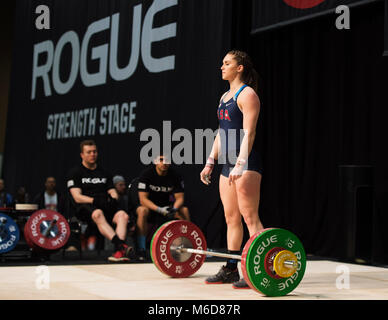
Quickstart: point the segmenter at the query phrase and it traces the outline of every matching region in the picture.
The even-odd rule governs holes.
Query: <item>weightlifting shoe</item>
[[[244,279],[245,278],[242,278],[238,281],[233,283],[232,287],[235,289],[250,289],[249,285],[248,285]]]
[[[134,249],[125,244],[121,244],[119,248],[113,255],[108,258],[109,261],[114,262],[129,262],[131,257],[133,260],[134,250]]]
[[[216,275],[208,277],[205,281],[206,284],[216,284],[233,283],[239,281],[240,278],[239,273],[237,268],[233,270],[230,269],[225,266],[222,266],[220,270]]]

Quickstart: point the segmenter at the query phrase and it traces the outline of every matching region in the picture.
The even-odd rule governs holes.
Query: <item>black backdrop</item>
[[[161,129],[162,120],[172,120],[173,128],[188,128],[191,132],[196,128],[217,128],[215,110],[220,95],[227,86],[219,79],[219,67],[225,51],[233,47],[245,49],[250,53],[261,76],[260,92],[262,103],[260,138],[262,143],[265,169],[263,180],[260,214],[265,226],[285,227],[299,235],[309,253],[330,257],[344,258],[346,249],[344,233],[348,225],[340,206],[338,164],[374,165],[374,196],[375,210],[370,212],[370,220],[374,224],[372,253],[374,262],[387,263],[387,245],[383,242],[385,229],[388,225],[386,214],[388,207],[388,158],[385,141],[387,136],[386,81],[388,62],[382,55],[384,50],[384,6],[382,1],[351,10],[351,30],[336,30],[334,14],[271,31],[250,35],[252,3],[239,1],[182,1],[159,16],[161,24],[177,21],[177,36],[166,41],[163,51],[154,54],[175,54],[175,70],[153,74],[148,73],[140,62],[133,77],[123,82],[108,82],[106,86],[86,88],[81,86],[78,78],[70,94],[30,100],[31,82],[32,44],[49,38],[56,42],[61,34],[78,24],[80,40],[91,22],[118,12],[126,14],[140,1],[110,1],[111,6],[94,6],[88,1],[89,17],[73,15],[77,2],[68,1],[65,8],[56,7],[58,14],[71,19],[44,34],[34,31],[32,36],[23,37],[34,30],[32,8],[29,1],[18,2],[25,10],[17,10],[16,21],[26,21],[26,25],[16,24],[15,39],[23,39],[15,43],[5,158],[4,175],[11,189],[23,183],[31,190],[39,188],[47,174],[54,174],[62,184],[66,169],[79,161],[78,148],[79,138],[46,141],[47,114],[88,107],[99,107],[109,104],[136,101],[136,133],[121,135],[92,136],[100,146],[101,163],[115,173],[120,173],[131,179],[143,167],[137,156],[142,145],[139,141],[140,131],[145,128]],[[210,247],[225,247],[225,226],[216,183],[206,189],[197,178],[203,165],[180,165],[179,169],[185,177],[188,204],[195,222],[205,231]],[[153,1],[142,1],[144,11]],[[122,65],[128,61],[125,56]]]
[[[175,69],[154,73],[149,72],[143,62],[141,47],[137,68],[129,79],[122,81],[114,81],[107,71],[107,79],[104,85],[85,87],[78,75],[71,90],[65,94],[57,94],[51,86],[52,95],[45,97],[42,78],[37,80],[35,99],[31,99],[32,84],[33,45],[49,39],[56,45],[63,34],[71,29],[76,32],[81,44],[89,24],[120,12],[118,65],[122,68],[127,65],[131,54],[132,14],[134,6],[142,4],[142,22],[152,4],[167,2],[158,0],[138,1],[117,0],[109,1],[41,1],[51,9],[51,30],[39,30],[35,28],[35,1],[17,1],[16,7],[14,49],[4,167],[4,175],[10,190],[14,190],[20,185],[25,185],[31,193],[38,192],[42,186],[46,176],[53,175],[57,178],[59,188],[64,189],[66,171],[79,162],[79,142],[86,138],[95,139],[99,147],[100,163],[114,174],[122,174],[129,180],[137,176],[144,167],[139,158],[140,149],[147,143],[140,141],[140,134],[144,129],[153,128],[161,132],[163,120],[171,120],[171,131],[184,127],[194,133],[194,129],[217,128],[216,110],[219,97],[227,88],[220,78],[220,67],[223,56],[231,45],[232,1],[182,0],[156,14],[152,27],[156,28],[172,23],[176,23],[176,36],[152,44],[151,53],[154,58],[175,55]],[[211,187],[212,194],[198,179],[202,165],[183,164],[179,169],[185,178],[186,197],[194,222],[202,226],[215,211],[219,219],[223,219],[216,185]],[[87,127],[82,137],[54,138],[54,123],[49,130],[48,123],[49,116],[83,109],[96,109],[96,130],[90,135]],[[135,132],[99,135],[100,118],[103,106],[135,102],[136,102],[134,125]],[[61,81],[65,82],[69,78],[72,55],[71,47],[67,45],[63,49],[60,68],[61,72]],[[91,37],[89,48],[100,46],[109,42],[110,33],[110,28]],[[98,64],[89,57],[87,67],[90,73],[98,71]],[[41,54],[38,65],[46,64],[47,55]],[[218,245],[224,241],[218,234]],[[219,229],[219,220],[215,229]]]
[[[334,14],[266,33],[259,33],[244,44],[254,57],[264,82],[262,98],[265,103],[261,115],[263,123],[262,131],[266,171],[263,181],[261,215],[266,225],[282,225],[300,234],[309,252],[324,256],[345,257],[346,245],[345,234],[350,222],[345,219],[339,187],[339,165],[372,165],[374,169],[374,200],[375,210],[369,210],[367,219],[373,226],[372,234],[368,233],[365,226],[361,226],[357,236],[367,243],[372,236],[370,249],[372,261],[387,263],[387,244],[383,240],[387,222],[387,150],[385,146],[387,134],[386,119],[388,114],[386,106],[387,99],[386,80],[388,61],[382,56],[384,49],[384,2],[380,2],[351,10],[351,29],[347,31],[336,30]]]
[[[252,13],[252,33],[259,32],[263,30],[267,30],[276,26],[284,26],[295,22],[312,18],[329,13],[333,13],[338,6],[343,5],[351,6],[364,4],[375,1],[380,1],[378,0],[253,0]]]

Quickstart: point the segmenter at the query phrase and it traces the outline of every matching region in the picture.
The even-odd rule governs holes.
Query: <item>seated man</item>
[[[124,177],[120,175],[115,175],[113,178],[113,184],[116,191],[118,195],[118,201],[120,204],[121,208],[127,212],[129,215],[129,210],[128,195],[126,191],[126,185]]]
[[[138,238],[137,236],[139,251],[138,255],[140,260],[145,260],[146,238],[148,221],[159,225],[171,219],[190,220],[189,209],[183,206],[184,202],[184,185],[183,180],[179,174],[171,168],[165,156],[160,156],[155,159],[154,164],[144,170],[139,177],[138,182],[138,192],[140,205],[136,210],[137,217]]]
[[[30,194],[27,192],[26,187],[22,186],[19,186],[14,197],[14,200],[15,204],[29,204],[30,202]]]
[[[38,205],[38,209],[48,209],[56,211],[64,215],[64,199],[62,194],[56,190],[56,179],[51,176],[47,176],[45,183],[45,189],[34,197],[33,203]]]
[[[128,220],[129,220],[127,213],[119,208],[117,200],[118,194],[114,188],[111,175],[97,164],[97,148],[94,140],[84,140],[80,145],[82,163],[71,170],[68,176],[67,183],[75,209],[75,214],[79,220],[93,222],[96,224],[99,231],[104,237],[111,241],[115,247],[115,253],[107,259],[114,262],[125,261],[129,261],[129,255],[134,253],[133,248],[128,246],[125,242],[126,237]],[[117,226],[115,230],[111,226],[112,223]]]
[[[135,223],[136,219],[135,212],[137,206],[134,206],[130,200],[130,196],[129,196],[125,179],[120,175],[115,175],[113,178],[113,183],[115,188],[118,195],[118,201],[119,205],[129,216],[128,232],[127,239],[129,244],[133,244],[135,240],[133,238],[135,231]]]
[[[3,179],[0,179],[0,208],[3,207],[12,207],[14,203],[12,195],[6,192],[5,187],[5,183]]]

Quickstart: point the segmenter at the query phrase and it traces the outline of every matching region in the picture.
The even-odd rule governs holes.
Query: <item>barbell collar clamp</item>
[[[47,237],[50,232],[54,226],[57,222],[56,218],[55,220],[54,218],[50,223],[48,227],[42,234],[44,237]]]

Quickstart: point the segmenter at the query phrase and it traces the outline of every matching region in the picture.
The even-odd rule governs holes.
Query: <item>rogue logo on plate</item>
[[[306,9],[314,7],[320,4],[326,0],[283,0],[286,4],[292,7],[299,9]]]

